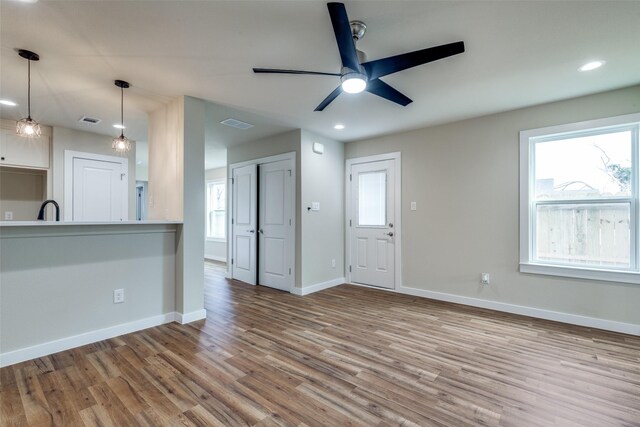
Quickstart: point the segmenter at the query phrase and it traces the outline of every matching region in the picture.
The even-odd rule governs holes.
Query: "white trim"
[[[390,153],[347,159],[345,163],[345,273],[347,281],[351,283],[351,272],[347,270],[351,264],[350,258],[351,254],[351,241],[350,236],[351,228],[349,224],[349,218],[351,211],[351,182],[349,178],[352,165],[387,160],[394,160],[395,180],[395,210],[394,214],[395,218],[395,267],[394,289],[399,289],[402,285],[402,181],[402,159],[401,152]]]
[[[399,289],[400,293],[466,305],[537,318],[581,326],[640,336],[640,325],[625,323],[616,321],[585,316],[530,307],[488,300],[462,296],[407,287],[403,287]]]
[[[62,207],[63,215],[63,221],[73,221],[73,160],[77,158],[121,164],[121,172],[125,178],[122,180],[126,191],[122,193],[121,208],[121,214],[124,221],[127,221],[129,217],[128,211],[129,187],[128,158],[68,150],[64,150],[64,168],[63,197],[64,203]]]
[[[335,279],[315,284],[301,288],[295,287],[291,289],[290,293],[300,296],[308,295],[313,293],[341,285],[346,283],[346,279],[343,277]]]
[[[0,367],[3,367],[45,356],[55,353],[134,332],[168,323],[175,321],[177,313],[173,312],[163,314],[109,327],[51,341],[20,349],[0,354]]]
[[[227,278],[233,279],[233,265],[231,261],[233,257],[233,227],[231,223],[233,216],[233,173],[234,169],[254,164],[258,165],[286,160],[290,160],[291,172],[293,181],[291,199],[291,225],[290,234],[291,244],[290,248],[291,276],[289,291],[290,293],[295,289],[296,267],[296,237],[297,223],[296,218],[297,210],[296,208],[297,204],[296,195],[298,186],[296,169],[297,155],[295,151],[277,155],[244,161],[228,165],[227,176],[227,195],[228,199],[227,208],[227,216],[226,218],[228,235],[227,254]],[[257,194],[260,190],[258,186]],[[257,264],[256,268],[260,268]],[[258,258],[256,252],[256,259]]]
[[[226,263],[226,258],[223,256],[217,256],[213,255],[205,254],[204,258],[208,260],[222,262]]]
[[[600,269],[595,269],[567,266],[560,266],[544,264],[530,263],[520,263],[520,272],[525,273],[546,275],[562,277],[567,277],[592,280],[609,281],[614,282],[636,284],[640,284],[640,273],[633,271],[623,271]]]
[[[204,319],[206,319],[207,314],[206,309],[198,310],[184,314],[176,312],[175,315],[175,321],[182,324],[185,324]]]

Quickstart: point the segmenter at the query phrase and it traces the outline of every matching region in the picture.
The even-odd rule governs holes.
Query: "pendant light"
[[[30,114],[30,95],[31,91],[30,84],[30,67],[31,61],[39,61],[39,55],[31,51],[20,49],[18,52],[19,56],[28,60],[28,116],[16,122],[16,133],[20,136],[28,138],[37,138],[41,136],[41,129],[39,124],[34,120],[32,118]]]
[[[121,89],[121,119],[120,123],[122,131],[120,136],[113,139],[112,147],[117,153],[121,154],[125,154],[131,150],[131,141],[124,136],[123,104],[123,96],[124,89],[131,87],[128,82],[120,80],[115,80],[115,85]]]

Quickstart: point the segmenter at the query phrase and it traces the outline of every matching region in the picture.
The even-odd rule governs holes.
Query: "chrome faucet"
[[[51,203],[53,204],[55,208],[56,216],[55,220],[60,222],[60,209],[58,203],[54,200],[47,200],[42,203],[38,215],[37,220],[45,220],[45,209],[48,204]]]

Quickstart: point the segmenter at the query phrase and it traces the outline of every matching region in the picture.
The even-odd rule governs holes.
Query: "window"
[[[521,181],[520,270],[524,272],[634,283],[640,283],[638,243],[639,238],[638,215],[638,137],[640,129],[640,114],[619,117],[520,132]]]
[[[226,236],[226,223],[225,219],[226,215],[226,187],[224,181],[214,181],[206,183],[206,237],[210,239],[217,239],[224,240]]]

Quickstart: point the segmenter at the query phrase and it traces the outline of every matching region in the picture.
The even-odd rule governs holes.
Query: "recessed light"
[[[119,129],[125,129],[126,127],[124,125],[118,124],[114,124],[113,127]]]
[[[605,64],[605,61],[603,61],[597,60],[599,61],[595,61],[589,62],[580,67],[579,71],[585,72],[583,71],[590,71],[599,68]]]
[[[338,130],[342,130],[346,127],[342,124],[336,124],[334,127],[334,129]]]
[[[14,102],[9,100],[4,99],[0,99],[0,104],[7,106],[11,106],[12,107],[18,105]]]

